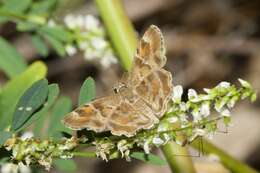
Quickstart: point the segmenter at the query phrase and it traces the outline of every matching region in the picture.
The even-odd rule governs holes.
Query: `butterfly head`
[[[120,82],[116,85],[115,85],[113,89],[115,94],[119,94],[122,98],[126,99],[131,102],[134,101],[135,98],[133,92],[130,87],[125,84],[126,83]]]

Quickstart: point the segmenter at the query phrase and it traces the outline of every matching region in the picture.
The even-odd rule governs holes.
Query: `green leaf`
[[[60,56],[65,56],[65,50],[64,46],[61,41],[60,41],[53,37],[48,35],[44,35],[44,36],[49,43],[50,43],[53,48],[58,54]]]
[[[26,10],[27,10],[30,5],[31,1],[32,0],[4,0],[3,3],[1,10],[3,11],[10,12],[15,15],[17,15],[21,14]],[[6,16],[0,16],[0,23],[4,22],[8,22],[6,21],[10,20],[12,19]]]
[[[0,148],[3,144],[4,146],[4,142],[5,143],[7,139],[11,138],[12,134],[11,132],[4,131],[0,131]]]
[[[16,109],[14,113],[12,125],[11,129],[14,131],[18,131],[29,119],[33,114],[36,111],[43,105],[47,97],[48,93],[48,81],[45,79],[43,79],[36,82],[27,90],[26,91],[20,99],[16,107]]]
[[[48,87],[48,95],[47,100],[44,104],[44,107],[39,111],[35,113],[34,114],[21,128],[27,127],[34,122],[38,120],[42,117],[44,117],[44,119],[46,119],[48,112],[50,108],[53,104],[57,98],[59,93],[59,88],[57,84],[50,84]],[[34,129],[35,131],[39,130],[40,131],[44,124],[43,125],[43,121],[42,123],[36,125],[35,129]]]
[[[26,21],[17,21],[16,25],[16,29],[19,31],[23,32],[28,31],[33,31],[37,29],[38,25],[35,23],[30,22]]]
[[[86,103],[91,101],[91,100],[95,98],[96,93],[95,88],[95,82],[93,78],[89,77],[84,81],[84,82],[82,86],[81,87],[79,96],[78,101],[78,105],[80,106]]]
[[[15,48],[4,39],[1,36],[0,38],[0,69],[1,69],[6,73],[8,77],[12,78],[25,70],[27,65],[26,64],[22,56],[17,52]]]
[[[59,170],[63,172],[75,172],[77,170],[77,166],[74,160],[62,159],[55,159],[54,162],[54,164],[58,169]]]
[[[23,1],[19,0],[4,0],[3,3],[2,9],[10,11],[17,13],[23,12],[30,6],[31,0],[21,0]]]
[[[43,1],[38,1],[37,3],[37,1],[33,3],[30,11],[31,14],[46,15],[46,17],[49,13],[49,11],[57,5],[57,0],[45,0]]]
[[[31,38],[32,40],[32,42],[34,46],[39,53],[40,55],[44,56],[44,57],[48,55],[48,49],[45,43],[44,42],[44,41],[41,37],[37,35],[33,35]]]
[[[64,28],[60,26],[49,27],[47,26],[42,26],[44,27],[40,28],[40,32],[44,33],[58,40],[59,41],[68,43],[67,42],[73,41],[72,40],[72,34]]]
[[[4,130],[7,126],[11,124],[12,117],[16,106],[20,98],[23,94],[34,82],[39,80],[45,77],[46,76],[47,68],[44,63],[40,62],[36,62],[31,65],[30,65],[28,69],[19,75],[14,78],[10,81],[2,88],[2,92],[0,94],[0,130]]]
[[[66,132],[70,133],[70,130],[63,125],[61,121],[65,115],[71,111],[72,106],[71,101],[69,98],[65,97],[61,97],[55,104],[52,110],[50,119],[49,123],[48,132],[48,136],[51,137],[60,137],[60,132]]]
[[[166,161],[157,156],[153,154],[146,154],[142,152],[133,152],[130,156],[133,158],[146,162],[151,164],[158,165],[166,165],[167,163]]]

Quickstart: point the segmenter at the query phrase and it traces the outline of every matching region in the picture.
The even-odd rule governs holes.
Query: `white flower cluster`
[[[65,46],[65,50],[70,57],[78,52],[78,50],[83,52],[84,54],[84,58],[87,60],[98,60],[104,68],[107,68],[113,64],[117,64],[117,60],[114,54],[110,44],[105,38],[105,32],[98,19],[95,17],[91,15],[77,15],[77,16],[69,14],[64,18],[64,22],[65,24],[72,32],[76,37],[75,44],[72,43]]]
[[[19,173],[17,172],[22,173],[30,173],[32,172],[30,168],[22,163],[22,162],[17,163],[19,164],[7,163],[3,164],[1,167],[1,173]]]

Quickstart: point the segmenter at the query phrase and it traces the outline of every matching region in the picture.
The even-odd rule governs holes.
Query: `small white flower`
[[[97,51],[92,50],[94,49],[88,48],[87,48],[84,52],[84,58],[87,60],[95,60],[93,59],[98,58],[102,55]]]
[[[227,100],[225,99],[220,100],[219,102],[215,103],[214,107],[217,112],[221,112],[223,107],[224,107],[227,102]]]
[[[79,44],[79,49],[84,51],[89,45],[90,44],[86,41],[81,41]]]
[[[226,117],[230,117],[230,111],[228,109],[224,109],[224,110],[220,112],[222,116]]]
[[[33,132],[29,131],[25,132],[20,136],[22,137],[19,137],[23,140],[29,139],[33,137],[33,135],[34,137]]]
[[[158,146],[163,144],[164,142],[159,136],[155,136],[153,139],[152,143],[153,141],[153,145],[154,144]]]
[[[180,110],[182,111],[186,111],[187,109],[187,107],[185,103],[183,102],[181,102],[180,105]]]
[[[1,173],[18,173],[18,165],[11,163],[6,163],[2,165],[1,168]]]
[[[65,46],[65,50],[69,56],[72,56],[76,54],[77,52],[76,46],[75,48],[73,45],[68,44],[68,45]]]
[[[198,137],[201,137],[206,135],[207,133],[205,130],[201,129],[195,129],[193,130],[193,134],[189,139],[189,141],[192,141]]]
[[[150,148],[149,144],[151,142],[148,140],[146,140],[144,144],[143,148],[146,154],[149,154],[150,152]]]
[[[98,28],[99,22],[94,16],[90,15],[86,15],[84,19],[84,27],[88,30],[96,30],[94,29]]]
[[[103,50],[107,47],[107,43],[104,39],[100,38],[94,38],[91,42],[92,46],[97,50],[99,50],[97,51]]]
[[[173,88],[172,100],[175,102],[176,101],[181,101],[181,99],[183,92],[183,87],[180,85],[178,85],[174,87]]]
[[[211,89],[206,88],[203,89],[208,95],[211,91]]]
[[[75,21],[76,27],[83,28],[85,27],[84,22],[84,16],[83,15],[79,15],[75,17],[74,18]]]
[[[223,88],[227,88],[230,87],[230,83],[225,81],[224,81],[220,83],[219,82],[218,86]]]
[[[193,89],[189,89],[188,92],[188,99],[194,102],[200,101],[198,100],[198,96],[197,92]]]
[[[115,56],[109,53],[107,53],[103,58],[102,56],[101,62],[100,62],[103,67],[106,68],[110,67],[112,63],[113,64],[116,64],[117,63],[117,59],[114,57]]]
[[[246,81],[240,78],[238,80],[243,87],[247,88],[251,88],[251,85]]]
[[[167,131],[167,125],[164,123],[160,123],[157,129],[157,132],[160,132]]]
[[[47,23],[47,24],[49,27],[53,27],[57,25],[56,24],[54,20],[50,19]]]
[[[31,173],[31,171],[30,167],[29,167],[25,165],[21,162],[18,163],[19,171],[21,173]]]
[[[185,114],[180,114],[179,117],[180,121],[183,122],[188,122],[187,118]]]
[[[210,114],[210,107],[208,102],[204,103],[203,103],[200,108],[200,114],[204,116],[205,117],[209,116]]]
[[[75,16],[74,16],[70,14],[69,14],[65,16],[64,21],[65,24],[68,28],[73,29],[77,27],[77,24],[75,20]]]
[[[174,123],[178,121],[178,117],[174,116],[172,117],[171,117],[167,119],[170,123]]]
[[[165,144],[166,143],[171,140],[171,136],[168,134],[164,133],[163,136],[165,140]]]
[[[193,115],[194,122],[198,122],[202,119],[202,115],[198,112],[200,111],[194,111],[196,110],[192,111],[192,115]]]

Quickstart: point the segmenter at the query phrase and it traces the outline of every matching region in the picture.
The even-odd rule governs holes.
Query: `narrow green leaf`
[[[39,53],[40,55],[44,56],[44,57],[48,55],[48,49],[45,43],[44,42],[44,41],[41,37],[37,35],[34,35],[31,37],[33,45]]]
[[[10,132],[4,131],[0,131],[0,146],[1,148],[2,144],[3,146],[7,139],[9,139],[12,135],[12,133]]]
[[[57,0],[46,0],[42,1],[37,1],[33,3],[30,11],[30,14],[47,15],[48,15],[49,11],[57,5]]]
[[[84,81],[84,82],[82,86],[81,87],[79,96],[78,101],[78,105],[80,106],[86,103],[91,101],[91,100],[95,98],[96,93],[95,88],[95,82],[93,78],[89,77]]]
[[[46,26],[42,26],[44,27],[40,28],[40,32],[42,32],[58,40],[59,41],[64,42],[68,42],[72,41],[72,34],[68,31],[63,28],[64,27],[58,26],[50,27]]]
[[[27,10],[30,5],[31,1],[32,0],[3,0],[2,3],[2,5],[1,10],[5,11],[9,11],[17,15],[21,14],[26,10]],[[6,22],[11,19],[5,16],[0,16],[0,23],[5,22]]]
[[[74,160],[62,159],[55,159],[54,162],[54,164],[58,169],[59,170],[63,172],[75,172],[77,170],[77,166]]]
[[[142,152],[134,152],[129,156],[131,157],[145,162],[156,165],[166,165],[167,163],[166,161],[157,156],[153,154],[146,154]]]
[[[30,31],[33,31],[37,29],[38,25],[35,23],[30,22],[26,21],[17,21],[16,24],[16,29],[19,31],[24,32],[28,31],[26,32]]]
[[[14,131],[16,131],[20,129],[29,119],[33,114],[38,109],[44,104],[46,99],[48,95],[48,81],[45,79],[43,79],[36,82],[27,90],[25,92],[21,98],[16,106],[15,112],[14,113],[12,125],[11,129]]]
[[[50,84],[48,87],[48,95],[47,100],[44,104],[44,107],[39,111],[33,114],[29,120],[25,123],[21,129],[25,127],[27,127],[34,122],[35,122],[41,118],[41,117],[45,117],[43,118],[46,119],[48,112],[50,108],[53,104],[58,96],[59,92],[59,88],[57,84]],[[38,124],[37,124],[34,130],[36,130],[36,129],[40,131],[44,124],[42,123]]]
[[[71,111],[72,106],[71,101],[69,98],[65,97],[61,97],[55,104],[52,110],[50,119],[49,123],[48,132],[48,136],[51,137],[60,137],[60,132],[66,132],[70,133],[70,130],[63,125],[61,121],[65,115]]]
[[[3,1],[3,5],[2,9],[11,11],[17,13],[23,12],[30,6],[31,0],[21,0],[23,1],[19,0],[5,0]]]
[[[60,56],[65,56],[65,50],[64,46],[61,41],[60,41],[53,37],[48,35],[44,35],[44,36],[49,43],[50,43],[53,48],[58,54]]]
[[[12,117],[16,106],[19,100],[22,95],[34,82],[39,80],[45,77],[46,76],[47,68],[44,63],[40,62],[35,62],[25,71],[11,80],[2,88],[2,92],[0,94],[0,130],[4,130],[7,126],[11,124]]]
[[[22,56],[17,52],[15,48],[4,39],[1,36],[0,38],[0,70],[2,70],[6,73],[8,77],[12,78],[25,70],[27,65],[26,64]]]

